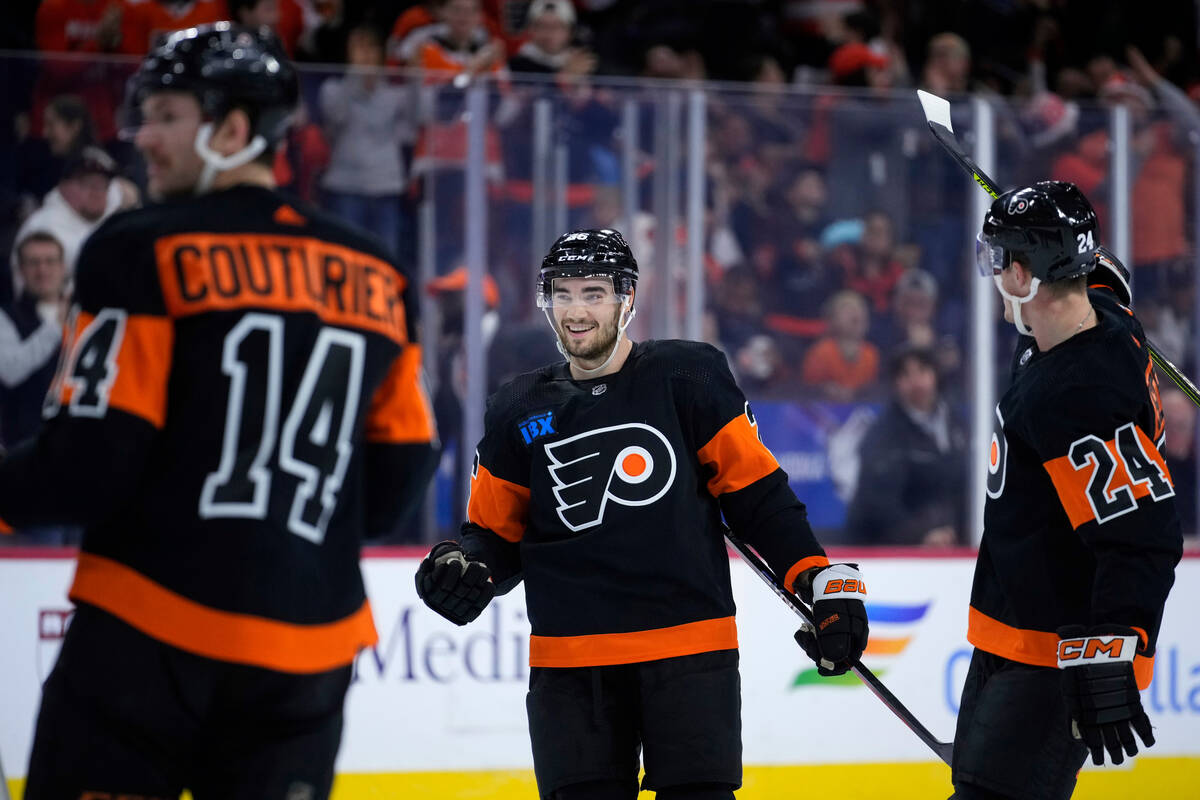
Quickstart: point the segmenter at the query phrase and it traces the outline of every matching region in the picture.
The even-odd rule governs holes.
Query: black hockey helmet
[[[620,232],[612,229],[581,229],[564,234],[553,244],[541,264],[537,287],[539,301],[550,296],[552,291],[551,282],[557,278],[608,276],[612,278],[614,293],[624,296],[631,295],[636,287],[638,276],[638,264],[628,244]]]
[[[1098,219],[1089,201],[1074,184],[1060,181],[1043,181],[1007,192],[994,201],[985,218],[976,251],[981,272],[993,274],[1009,266],[1014,257],[1030,269],[1034,277],[1046,284],[1091,273],[1096,268],[1098,247]]]
[[[131,121],[139,120],[141,103],[148,95],[157,91],[185,91],[196,95],[206,119],[220,120],[232,109],[241,108],[249,114],[253,128],[252,134],[263,137],[270,146],[286,134],[290,117],[298,102],[299,90],[297,73],[275,34],[267,27],[252,28],[223,21],[175,31],[150,51],[128,83],[126,101]]]

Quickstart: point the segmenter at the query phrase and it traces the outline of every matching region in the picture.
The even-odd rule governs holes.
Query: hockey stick
[[[995,188],[997,184],[985,173],[962,148],[953,133],[949,102],[943,98],[922,90],[916,91],[930,130],[935,138],[964,171],[970,174],[979,186],[993,198],[999,198]],[[1146,342],[1151,358],[1155,365],[1165,373],[1195,405],[1200,406],[1200,389],[1147,338]]]
[[[0,764],[0,800],[10,800],[10,795],[8,789],[7,779],[3,770],[2,764]]]
[[[951,764],[953,742],[940,742],[861,661],[856,661],[851,670],[881,702],[947,765]],[[767,564],[745,544],[727,530],[726,538],[758,576],[799,616],[810,626],[815,626],[811,611],[795,594],[787,590],[780,579],[775,575]]]

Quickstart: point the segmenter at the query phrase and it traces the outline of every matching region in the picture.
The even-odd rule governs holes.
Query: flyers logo
[[[989,451],[988,472],[986,490],[989,497],[995,499],[1000,497],[1003,493],[1005,481],[1007,454],[1007,442],[1004,431],[1004,423],[998,404],[995,410],[995,421]]]
[[[576,532],[601,524],[609,501],[628,506],[649,505],[662,497],[673,483],[676,473],[676,458],[666,437],[657,429],[641,423],[629,423],[592,430],[545,446],[550,462],[548,469],[554,483],[553,491],[558,502],[557,515],[571,531]]]

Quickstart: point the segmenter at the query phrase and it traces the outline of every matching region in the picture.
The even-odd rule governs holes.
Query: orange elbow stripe
[[[217,660],[244,664],[290,673],[317,673],[351,664],[359,649],[375,644],[378,638],[368,602],[347,617],[324,624],[295,624],[252,615],[214,609],[179,595],[123,564],[94,554],[81,553],[69,598],[104,609],[153,638],[180,649]]]
[[[427,444],[435,439],[435,423],[431,404],[421,375],[422,353],[420,345],[407,345],[394,361],[387,375],[373,397],[367,421],[366,436],[369,442],[395,444]]]
[[[735,618],[731,616],[694,622],[670,627],[631,632],[555,637],[534,635],[530,637],[530,665],[537,667],[578,667],[634,663],[706,652],[738,648]]]
[[[161,430],[166,419],[167,388],[172,359],[174,336],[173,321],[165,317],[130,313],[125,319],[110,374],[100,390],[107,393],[107,406],[138,416]],[[72,338],[71,360],[62,383],[59,397],[63,405],[69,404],[76,390],[75,380],[72,376],[79,353],[79,343],[96,319],[96,314],[80,311],[73,331],[67,331]]]
[[[519,542],[523,537],[527,521],[527,512],[530,499],[530,490],[515,483],[496,477],[480,463],[472,480],[467,516],[471,523],[490,530],[509,542]]]
[[[987,615],[971,606],[969,610],[967,639],[971,644],[983,650],[1016,662],[1045,667],[1058,668],[1058,635],[1054,632],[1023,629],[1008,625]],[[1133,663],[1134,674],[1139,690],[1147,689],[1153,677],[1154,656],[1135,655]],[[1135,627],[1143,643],[1147,640],[1145,631]]]
[[[800,574],[814,567],[826,567],[830,565],[827,557],[822,555],[806,557],[796,563],[787,571],[783,582],[786,589],[795,592],[794,583]]]
[[[714,497],[741,489],[770,474],[779,468],[778,462],[758,438],[757,427],[751,423],[747,415],[743,413],[734,418],[718,431],[698,452],[699,462],[713,469],[715,475],[708,481],[707,488]]]

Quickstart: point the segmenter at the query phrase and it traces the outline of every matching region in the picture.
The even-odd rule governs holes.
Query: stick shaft
[[[953,743],[939,741],[868,668],[859,661],[853,665],[852,671],[880,701],[947,765],[951,764]],[[746,545],[728,532],[726,538],[758,576],[796,613],[809,624],[814,624],[811,610],[798,598],[788,590],[765,562]]]

